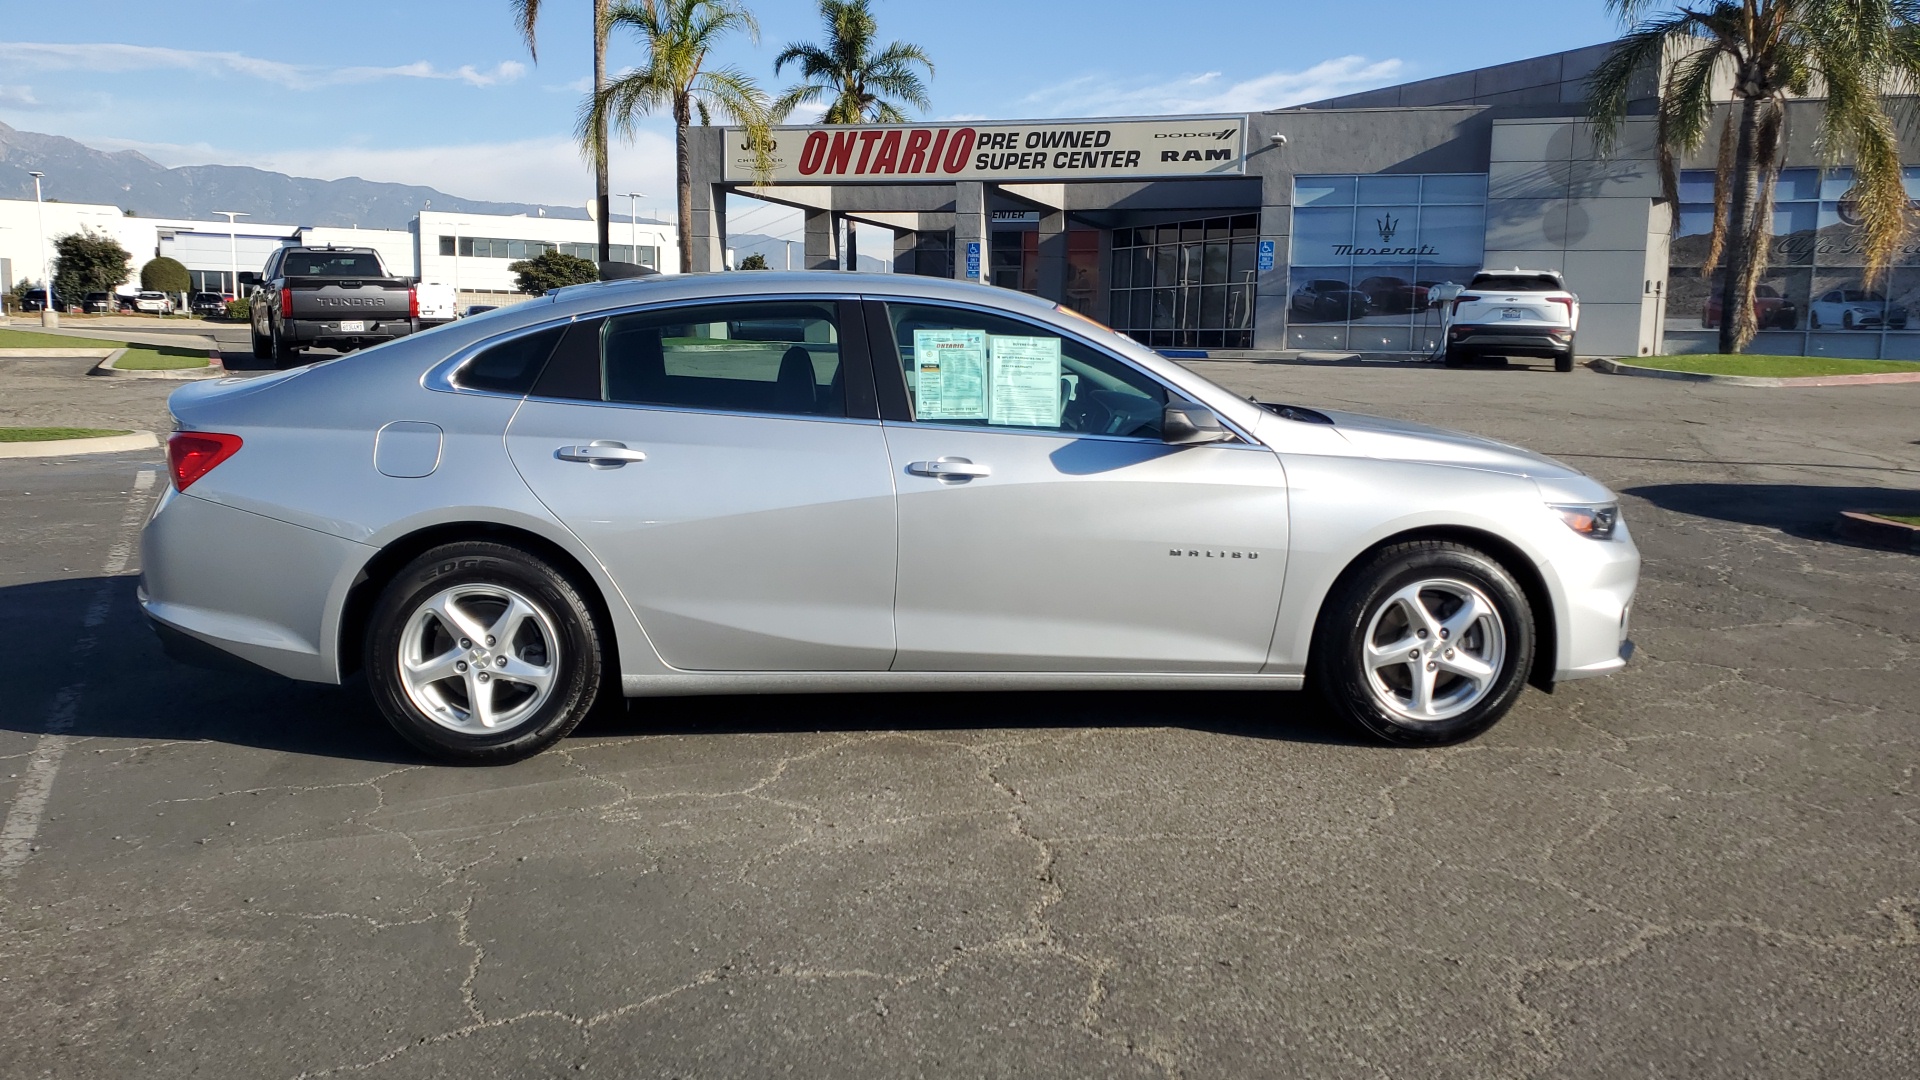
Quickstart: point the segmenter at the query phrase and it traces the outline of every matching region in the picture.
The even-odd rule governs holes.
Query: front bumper
[[[1635,650],[1630,637],[1632,603],[1637,590],[1641,560],[1622,520],[1614,540],[1595,541],[1568,534],[1573,546],[1567,547],[1565,557],[1552,559],[1551,566],[1560,592],[1557,659],[1553,679],[1555,683],[1614,674],[1626,666]]]

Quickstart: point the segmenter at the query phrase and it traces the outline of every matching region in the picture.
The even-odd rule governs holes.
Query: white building
[[[10,291],[17,281],[43,281],[56,238],[78,231],[91,231],[114,237],[132,256],[126,292],[137,286],[139,267],[157,256],[173,257],[189,269],[193,290],[232,293],[235,269],[242,287],[254,283],[271,252],[289,244],[373,247],[394,274],[457,287],[460,305],[512,303],[520,298],[510,264],[553,247],[591,260],[595,257],[596,227],[590,220],[422,211],[405,231],[268,224],[242,218],[231,228],[227,221],[135,217],[112,205],[0,200],[0,292]],[[657,222],[614,221],[611,228],[612,259],[643,264],[667,273],[677,272],[679,258],[672,228]]]

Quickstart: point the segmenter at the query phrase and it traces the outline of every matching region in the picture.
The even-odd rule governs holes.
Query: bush
[[[598,281],[598,267],[592,261],[563,253],[555,249],[548,249],[536,258],[512,263],[507,268],[517,275],[517,286],[520,292],[532,295],[541,295],[552,289]]]
[[[91,292],[110,292],[128,280],[131,255],[117,240],[105,235],[84,231],[58,237],[54,244],[56,255],[54,266],[56,292],[67,302],[77,302]]]
[[[251,307],[249,299],[236,299],[227,302],[225,314],[227,318],[234,321],[245,322],[250,321],[250,313]]]
[[[191,290],[191,277],[186,267],[178,261],[168,257],[158,257],[147,262],[140,271],[141,287],[146,290],[165,292],[171,295],[186,293]]]
[[[769,270],[770,266],[764,254],[756,252],[748,255],[740,263],[738,269],[743,271],[754,270]]]

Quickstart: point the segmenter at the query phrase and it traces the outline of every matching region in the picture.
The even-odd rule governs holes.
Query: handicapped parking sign
[[[967,242],[966,249],[966,278],[970,280],[979,280],[981,275],[981,263],[982,243],[977,241]]]
[[[1262,239],[1259,243],[1258,252],[1258,272],[1271,272],[1275,267],[1275,241]]]

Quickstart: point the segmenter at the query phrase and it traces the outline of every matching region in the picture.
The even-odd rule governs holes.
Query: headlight
[[[1600,505],[1555,505],[1551,507],[1573,531],[1594,540],[1607,540],[1612,538],[1619,518],[1618,506],[1613,504]]]

